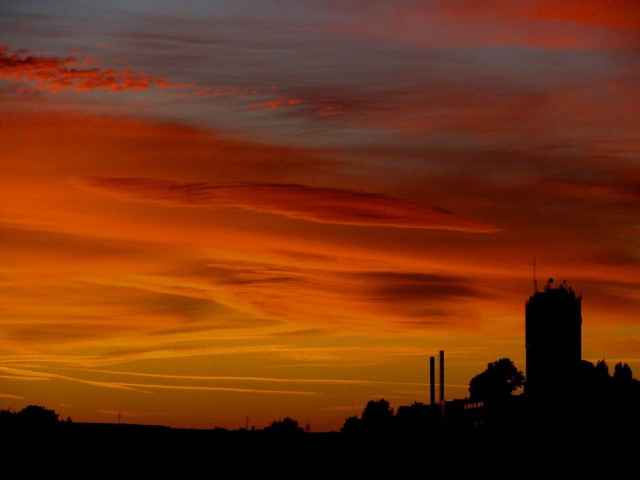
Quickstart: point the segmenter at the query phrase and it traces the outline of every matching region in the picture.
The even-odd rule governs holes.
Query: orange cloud
[[[20,85],[19,92],[46,91],[53,93],[68,92],[84,92],[100,90],[116,92],[121,91],[140,91],[152,89],[177,90],[197,96],[241,96],[256,95],[260,93],[259,89],[244,87],[213,87],[171,82],[163,77],[153,76],[144,72],[121,69],[90,67],[92,60],[80,60],[74,57],[59,58],[54,56],[36,55],[30,54],[23,50],[12,51],[7,45],[0,45],[0,78]],[[251,109],[275,109],[287,106],[298,106],[304,102],[297,98],[277,98],[260,102],[254,102],[249,105]]]
[[[15,83],[28,83],[38,90],[54,92],[71,91],[77,92],[99,90],[117,91],[136,90],[147,90],[151,88],[166,89],[179,89],[188,85],[172,83],[161,77],[153,76],[143,72],[136,72],[125,69],[120,70],[111,68],[104,69],[87,67],[89,62],[81,62],[74,57],[62,58],[32,55],[20,50],[12,53],[6,45],[0,48],[0,79],[5,79]]]
[[[22,94],[37,91],[54,93],[71,92],[108,91],[112,92],[133,91],[143,91],[153,89],[177,91],[181,94],[186,94],[201,97],[242,97],[259,95],[261,91],[255,88],[226,86],[216,87],[171,82],[165,78],[127,69],[102,68],[92,67],[93,60],[86,59],[82,61],[75,57],[62,58],[51,56],[29,54],[24,50],[12,50],[6,45],[0,45],[0,80],[5,80],[18,85],[17,92]],[[320,117],[334,116],[341,113],[348,102],[331,100],[324,98],[289,98],[279,97],[263,101],[250,103],[248,108],[256,110],[262,109],[273,110],[289,107],[301,106],[306,107],[301,113],[310,111]],[[269,96],[277,91],[273,86],[269,91]]]
[[[287,106],[296,106],[301,104],[301,100],[292,98],[292,99],[279,98],[272,100],[263,102],[259,102],[250,104],[250,107],[254,109],[264,109],[262,108],[271,109],[275,109]]]
[[[318,188],[294,184],[268,184],[246,183],[224,184],[188,183],[140,178],[119,178],[89,177],[83,180],[87,186],[140,199],[167,202],[179,205],[204,206],[229,206],[261,212],[272,213],[322,223],[332,223],[365,226],[413,228],[449,230],[480,233],[493,232],[498,229],[481,222],[465,218],[452,212],[420,205],[384,195],[329,188]]]
[[[294,98],[279,97],[274,99],[258,102],[251,103],[249,107],[255,110],[260,109],[275,110],[290,107],[303,107],[295,111],[303,114],[312,114],[318,117],[333,117],[343,113],[347,110],[353,109],[355,102],[351,99],[333,99],[314,96],[313,92],[311,92],[307,90],[296,92],[298,96]],[[277,91],[272,86],[270,93]],[[323,91],[322,93],[328,93]]]

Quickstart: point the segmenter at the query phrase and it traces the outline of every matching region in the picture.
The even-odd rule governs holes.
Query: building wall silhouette
[[[582,296],[575,293],[565,280],[555,288],[551,277],[542,291],[535,291],[525,304],[526,382],[524,392],[528,398],[547,402],[566,397],[574,387],[579,375],[581,363],[581,327],[582,323],[581,306]]]

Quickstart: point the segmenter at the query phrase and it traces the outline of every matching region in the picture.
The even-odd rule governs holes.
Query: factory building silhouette
[[[617,362],[612,376],[604,359],[595,363],[582,359],[582,295],[576,292],[564,281],[557,283],[550,277],[542,290],[538,290],[535,275],[533,292],[524,303],[524,339],[526,367],[524,375],[507,357],[488,364],[487,370],[475,376],[469,383],[469,397],[445,400],[445,359],[443,350],[429,359],[429,403],[418,402],[397,408],[396,417],[398,431],[408,434],[444,434],[463,435],[472,431],[494,433],[506,438],[517,433],[527,436],[553,432],[573,438],[601,438],[605,435],[640,431],[640,382],[633,378],[629,365]],[[440,366],[436,376],[436,361]],[[436,399],[436,386],[439,394]]]
[[[543,290],[539,291],[534,277],[534,292],[524,303],[524,329],[526,362],[524,390],[521,394],[512,396],[507,403],[500,404],[496,410],[481,401],[472,401],[468,398],[445,400],[444,395],[445,384],[444,351],[439,352],[439,373],[437,379],[435,369],[436,356],[430,356],[430,404],[416,402],[409,406],[400,406],[397,411],[399,419],[406,425],[416,422],[432,426],[474,426],[497,422],[519,422],[526,418],[538,420],[553,419],[566,414],[576,403],[580,395],[585,368],[592,364],[582,359],[581,339],[582,335],[582,295],[575,292],[565,280],[555,285],[553,278],[549,278]],[[436,383],[439,388],[439,398],[436,400]]]

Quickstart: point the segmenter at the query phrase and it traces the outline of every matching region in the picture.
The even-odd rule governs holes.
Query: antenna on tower
[[[537,293],[538,289],[537,287],[536,270],[536,256],[534,253],[533,260],[533,288],[534,294]]]

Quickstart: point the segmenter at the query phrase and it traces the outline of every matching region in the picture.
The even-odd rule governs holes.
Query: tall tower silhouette
[[[534,292],[525,305],[525,326],[526,372],[525,394],[531,399],[549,401],[562,397],[569,392],[578,376],[581,363],[581,327],[582,323],[581,308],[582,296],[575,293],[564,280],[558,287],[553,287],[553,279],[550,277],[543,291],[538,291],[534,286]]]

